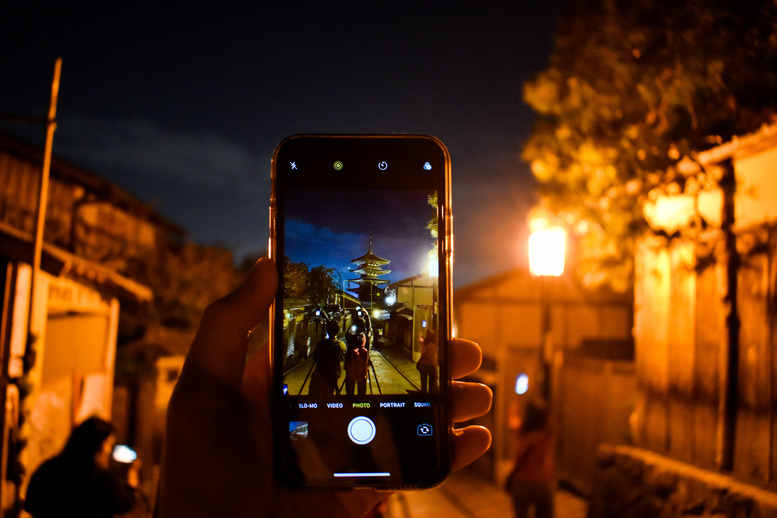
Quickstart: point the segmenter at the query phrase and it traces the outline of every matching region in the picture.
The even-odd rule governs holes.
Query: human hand
[[[277,485],[274,476],[269,390],[271,377],[268,348],[259,351],[246,362],[247,335],[267,314],[277,288],[277,271],[272,261],[263,258],[255,264],[244,283],[228,296],[212,304],[206,309],[168,408],[165,450],[155,517],[273,517],[314,515],[324,517],[363,516],[376,504],[389,496],[389,492],[364,489],[332,492],[295,491]],[[486,386],[474,383],[454,382],[452,389],[452,418],[458,423],[484,414],[491,406],[491,391]],[[454,450],[453,469],[459,469],[482,455],[490,445],[490,431],[478,425],[454,430],[453,438]],[[480,364],[481,354],[479,346],[467,340],[455,339],[451,344],[452,374],[456,379],[475,371]]]

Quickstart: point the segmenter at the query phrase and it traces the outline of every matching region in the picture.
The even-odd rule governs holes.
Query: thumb
[[[208,306],[205,311],[185,363],[187,370],[206,374],[238,390],[241,386],[246,357],[246,351],[249,332],[268,316],[268,311],[277,290],[278,278],[275,264],[269,259],[263,258],[255,263],[243,284],[230,294]]]

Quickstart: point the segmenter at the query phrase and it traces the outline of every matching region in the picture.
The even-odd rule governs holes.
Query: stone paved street
[[[418,491],[406,491],[395,494],[389,500],[386,518],[430,518],[434,517],[457,518],[510,518],[514,515],[508,494],[483,475],[484,468],[477,464],[453,474],[443,485],[433,489]],[[556,494],[556,518],[585,518],[587,511],[587,501],[564,490],[559,490]]]
[[[420,376],[414,363],[403,356],[393,347],[380,348],[375,345],[370,352],[372,363],[367,391],[368,394],[407,394],[419,391]],[[285,382],[288,386],[290,395],[306,394],[309,388],[310,376],[313,366],[313,358],[309,358],[297,366],[285,376]],[[345,375],[344,370],[339,381],[339,387],[343,386]]]

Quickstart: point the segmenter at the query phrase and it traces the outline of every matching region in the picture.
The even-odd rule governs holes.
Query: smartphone
[[[272,162],[272,192],[270,214],[270,250],[279,272],[279,289],[272,308],[271,342],[272,346],[275,465],[277,478],[285,485],[297,488],[422,488],[440,484],[449,471],[451,429],[449,344],[451,336],[451,284],[453,249],[451,201],[451,166],[448,150],[437,138],[421,135],[298,135],[287,138],[276,147]]]
[[[133,449],[126,445],[115,445],[112,452],[112,456],[113,460],[122,464],[130,464],[134,462],[137,458],[137,453]]]

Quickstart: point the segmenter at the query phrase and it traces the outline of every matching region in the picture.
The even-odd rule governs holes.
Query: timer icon
[[[381,171],[385,171],[387,169],[388,165],[386,161],[382,161],[378,163],[378,167]]]

